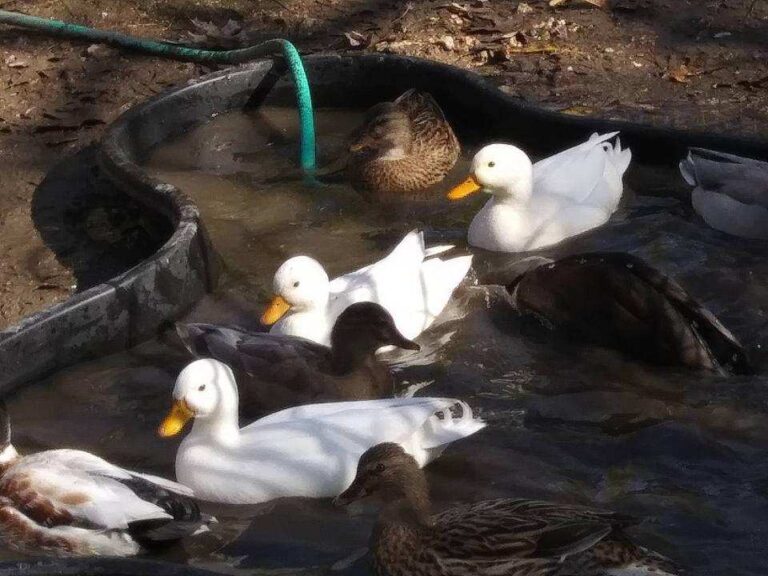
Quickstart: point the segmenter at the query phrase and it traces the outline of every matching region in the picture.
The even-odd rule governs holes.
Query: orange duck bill
[[[455,187],[448,193],[447,198],[450,200],[458,200],[481,190],[482,186],[477,182],[473,175],[470,175],[465,181]]]
[[[268,326],[274,324],[279,320],[290,310],[291,306],[285,299],[280,296],[275,296],[261,317],[261,323]]]

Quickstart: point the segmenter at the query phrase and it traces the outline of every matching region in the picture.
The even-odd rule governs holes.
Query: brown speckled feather
[[[353,153],[351,173],[354,186],[372,193],[380,199],[408,196],[419,197],[432,186],[440,182],[455,164],[460,154],[460,144],[439,106],[430,94],[414,90],[409,90],[388,106],[379,106],[374,109],[364,127],[358,132],[351,147]]]

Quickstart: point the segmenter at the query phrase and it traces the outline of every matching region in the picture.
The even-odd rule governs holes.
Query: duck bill
[[[390,344],[402,349],[418,351],[420,350],[420,345],[417,343],[404,337],[403,335],[398,332],[396,336],[391,339]]]
[[[447,198],[450,200],[457,200],[479,191],[483,188],[481,186],[471,174],[466,180],[454,188],[448,193]]]
[[[291,307],[289,303],[285,299],[280,296],[275,296],[261,317],[261,322],[267,326],[275,324],[279,320],[288,312]]]
[[[367,490],[361,483],[355,480],[348,488],[333,500],[333,505],[341,507],[346,506],[367,496]]]
[[[165,438],[174,436],[181,432],[185,425],[194,415],[193,411],[189,408],[184,400],[176,400],[166,417],[158,428],[158,435]]]

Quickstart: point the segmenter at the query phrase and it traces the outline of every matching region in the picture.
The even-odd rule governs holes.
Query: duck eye
[[[204,384],[199,386],[198,391],[202,391],[201,392],[205,390],[206,389],[206,385]]]
[[[300,281],[296,281],[293,283],[293,287],[295,288],[299,287],[300,283]]]
[[[375,472],[380,473],[384,471],[385,469],[385,465],[382,463],[378,463],[375,467]]]
[[[489,161],[487,165],[489,168],[493,168],[495,166],[495,162],[493,161]]]

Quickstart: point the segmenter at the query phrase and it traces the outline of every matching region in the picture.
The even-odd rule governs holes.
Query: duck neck
[[[350,339],[335,338],[332,332],[331,339],[331,364],[333,372],[338,375],[346,375],[353,372],[374,359],[375,355],[376,345],[368,345],[365,341]]]
[[[239,417],[238,412],[239,404],[237,390],[233,382],[232,386],[222,386],[220,390],[220,401],[212,414],[202,417],[197,417],[193,424],[193,434],[203,435],[212,439],[216,443],[223,446],[232,446],[238,444],[240,439]]]
[[[511,206],[522,206],[528,203],[531,198],[533,189],[533,179],[532,170],[528,170],[521,174],[512,182],[500,190],[493,192],[494,198],[496,202]]]
[[[407,526],[415,530],[426,528],[432,525],[431,514],[431,504],[426,479],[422,471],[417,468],[415,473],[411,475],[399,497],[391,499],[382,512],[380,522],[382,526],[391,525]]]

